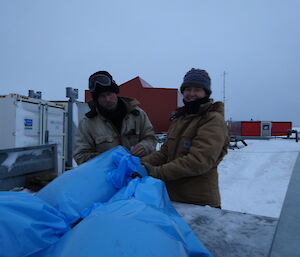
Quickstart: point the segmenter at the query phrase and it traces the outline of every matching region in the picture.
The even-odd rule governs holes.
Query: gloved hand
[[[143,145],[139,144],[138,144],[134,146],[133,146],[130,148],[131,154],[138,157],[142,157],[146,155],[146,151]]]
[[[158,167],[145,162],[146,163],[141,163],[144,165],[148,172],[149,176],[156,177],[154,178],[159,178],[159,176]]]

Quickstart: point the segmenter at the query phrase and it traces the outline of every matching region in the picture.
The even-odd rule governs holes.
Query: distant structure
[[[148,115],[154,127],[156,133],[166,132],[170,125],[170,117],[173,112],[180,106],[182,101],[182,97],[178,90],[173,88],[155,88],[138,76],[120,85],[120,96],[131,97],[136,98],[140,102],[140,106]],[[87,89],[85,92],[85,101],[87,102],[92,99],[90,92]]]
[[[232,121],[228,122],[229,129],[231,137],[232,136],[237,136],[256,137],[260,137],[281,136],[287,136],[290,130],[291,132],[292,128],[292,122],[286,121],[253,121],[251,118],[251,121]]]

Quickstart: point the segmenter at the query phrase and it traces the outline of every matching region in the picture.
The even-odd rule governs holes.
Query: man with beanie
[[[171,117],[172,121],[168,133],[167,140],[162,146],[160,150],[141,159],[151,176],[161,179],[165,182],[171,200],[179,202],[201,205],[208,205],[219,208],[221,207],[220,195],[219,191],[217,167],[227,152],[228,137],[228,133],[224,118],[224,106],[222,102],[214,102],[209,98],[211,94],[211,80],[207,72],[203,70],[193,68],[185,74],[180,90],[183,95],[184,106],[178,109],[176,113]]]
[[[121,145],[129,149],[134,156],[142,157],[150,153],[155,150],[156,140],[153,127],[147,115],[142,109],[137,106],[140,103],[135,99],[116,96],[119,92],[119,88],[110,74],[106,71],[99,71],[89,76],[89,89],[92,95],[92,100],[89,104],[91,111],[86,113],[85,117],[81,120],[75,138],[75,143],[74,158],[78,165],[85,162],[101,153],[106,151],[118,145]]]

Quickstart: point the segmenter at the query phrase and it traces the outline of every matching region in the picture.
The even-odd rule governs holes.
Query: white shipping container
[[[57,144],[58,158],[58,172],[63,172],[65,168],[65,123],[64,125],[65,113],[64,106],[43,100],[32,98],[15,94],[9,94],[11,95],[0,96],[0,118],[1,122],[0,129],[0,149],[20,147],[33,146],[49,143],[53,143]]]

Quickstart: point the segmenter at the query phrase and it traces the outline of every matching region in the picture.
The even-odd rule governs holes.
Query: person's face
[[[97,100],[99,105],[103,108],[109,111],[113,111],[116,108],[118,100],[117,95],[116,93],[112,92],[104,92],[100,94],[99,95]]]
[[[187,87],[189,88],[185,88],[185,90],[183,92],[183,97],[186,102],[190,102],[199,99],[204,98],[206,95],[206,93],[204,89],[203,88],[195,87]]]

